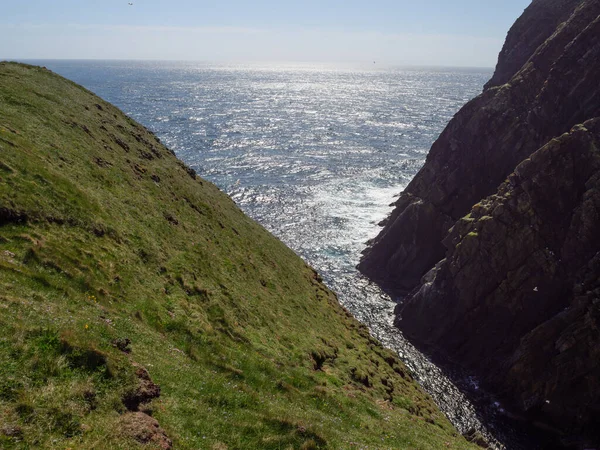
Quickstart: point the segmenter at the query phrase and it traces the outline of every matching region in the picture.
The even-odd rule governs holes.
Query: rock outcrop
[[[509,35],[491,86],[509,76],[515,62],[526,61],[505,85],[489,88],[461,109],[433,145],[423,168],[400,196],[390,217],[385,221],[383,230],[364,253],[358,268],[372,279],[397,292],[407,292],[416,286],[423,275],[444,257],[445,249],[441,242],[454,222],[467,213],[473,204],[493,193],[518,164],[551,139],[592,117],[600,116],[600,42],[600,1],[547,2],[539,0],[533,2],[524,14],[524,26],[515,26]],[[538,26],[545,28],[549,17],[567,17],[543,43],[534,49],[530,48],[529,30]],[[559,5],[560,14],[552,13],[554,4]],[[527,29],[525,35],[519,35],[523,28]]]
[[[509,32],[505,43],[500,53],[497,66],[494,75],[486,85],[485,89],[507,83],[525,64],[534,52],[549,38],[555,33],[560,24],[566,21],[575,9],[581,2],[581,0],[535,0],[532,4],[515,23]]]
[[[485,381],[515,402],[516,407],[536,417],[543,416],[554,428],[593,429],[600,426],[600,269],[600,119],[594,119],[553,140],[522,162],[494,194],[474,206],[470,214],[456,222],[444,242],[449,247],[445,258],[427,274],[421,287],[409,297],[396,321],[408,336],[445,353],[482,375]]]
[[[460,110],[434,144],[424,166],[397,201],[395,210],[365,253],[359,269],[397,294],[410,292],[398,308],[396,324],[418,344],[466,366],[526,417],[560,434],[563,444],[583,448],[600,442],[600,170],[600,2],[588,0],[542,1],[533,1],[509,33],[495,73],[482,94]]]

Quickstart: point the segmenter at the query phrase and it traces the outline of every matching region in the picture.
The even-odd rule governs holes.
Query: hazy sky
[[[0,29],[0,59],[64,58],[91,59],[166,59],[171,60],[360,62],[375,60],[383,64],[416,65],[494,66],[508,29],[531,0],[419,0],[304,0],[300,1],[266,0],[161,1],[157,0],[124,0],[1,0]]]

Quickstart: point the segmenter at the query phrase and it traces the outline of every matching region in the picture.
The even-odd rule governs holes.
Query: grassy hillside
[[[226,195],[184,166],[152,133],[85,89],[42,68],[0,62],[0,448],[114,448],[159,447],[218,449],[400,448],[404,449],[471,448],[455,431],[392,353],[369,336],[368,331],[345,311],[311,268],[260,226],[244,215]]]

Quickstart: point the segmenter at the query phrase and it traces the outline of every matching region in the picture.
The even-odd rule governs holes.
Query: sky
[[[18,1],[0,0],[0,59],[114,59],[267,62],[309,62],[346,63],[374,61],[389,65],[493,67],[509,28],[532,0],[410,0],[304,0],[300,1],[272,0],[170,0],[36,0]]]

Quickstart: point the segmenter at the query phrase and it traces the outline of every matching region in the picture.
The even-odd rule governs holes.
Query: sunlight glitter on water
[[[80,83],[119,107],[152,130],[187,163],[230,195],[242,209],[281,239],[321,273],[326,283],[337,292],[340,302],[369,327],[377,338],[400,354],[414,375],[431,394],[459,430],[484,429],[472,406],[442,372],[412,346],[392,324],[394,303],[375,286],[363,278],[355,268],[366,241],[378,234],[378,224],[392,209],[390,205],[423,164],[429,148],[452,116],[466,101],[479,93],[491,74],[490,70],[345,67],[314,65],[257,66],[186,63],[86,62],[45,62],[44,65]]]

